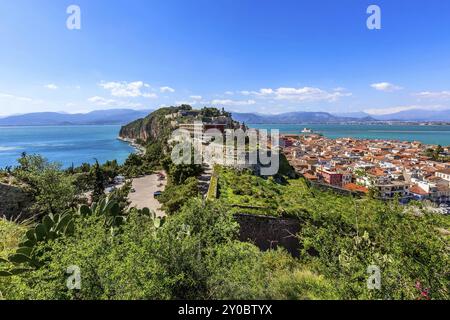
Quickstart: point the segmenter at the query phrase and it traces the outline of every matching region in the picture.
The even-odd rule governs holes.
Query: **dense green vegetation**
[[[418,286],[430,289],[425,297],[433,298],[449,299],[450,268],[448,239],[443,237],[442,228],[448,228],[449,218],[430,213],[419,204],[414,203],[409,206],[403,206],[394,201],[387,203],[369,198],[359,199],[310,188],[303,179],[286,180],[282,183],[276,183],[273,178],[265,179],[250,174],[222,168],[218,170],[219,176],[219,198],[233,207],[232,212],[237,213],[265,214],[292,217],[299,220],[301,224],[301,231],[298,236],[302,248],[299,262],[321,274],[334,283],[339,296],[345,299],[366,298],[413,299],[418,298]],[[368,265],[378,265],[382,271],[382,291],[367,291],[364,281],[367,277],[367,269]]]
[[[237,213],[264,214],[262,215],[281,216],[296,215],[296,213],[306,208],[298,197],[307,194],[309,189],[304,180],[298,179],[289,180],[289,183],[284,177],[270,177],[266,179],[253,175],[249,170],[237,171],[230,169],[220,167],[216,167],[215,171],[218,176],[219,192],[219,198],[225,200],[233,207],[232,212]]]
[[[188,111],[192,110],[192,107],[187,105],[182,105],[178,107],[167,107],[156,110],[143,119],[139,119],[121,128],[120,136],[138,140],[139,139],[146,144],[157,141],[166,142],[171,133],[171,127],[170,125],[171,119],[166,118],[166,116],[182,111]]]
[[[112,234],[105,226],[105,220],[102,214],[76,215],[74,232],[39,244],[36,249],[45,263],[42,267],[16,276],[0,278],[0,290],[3,298],[12,299],[226,299],[301,298],[308,299],[337,297],[330,282],[323,277],[306,270],[297,264],[295,260],[283,251],[261,252],[253,245],[236,241],[237,224],[220,203],[203,203],[195,199],[189,201],[178,214],[170,218],[160,227],[151,216],[135,210],[128,212],[126,222]],[[73,265],[81,267],[82,285],[80,290],[69,290],[66,286],[66,268]]]
[[[263,179],[244,172],[217,168],[220,194],[219,200],[206,202],[196,197],[196,193],[180,195],[178,204],[169,196],[166,203],[171,215],[164,221],[158,221],[149,211],[129,209],[119,203],[124,200],[124,194],[116,194],[109,197],[101,196],[100,203],[89,207],[84,205],[44,217],[38,225],[22,225],[0,220],[0,234],[2,239],[0,270],[16,274],[0,278],[0,297],[11,299],[417,299],[448,299],[449,270],[448,239],[443,238],[438,228],[449,228],[449,219],[424,212],[418,215],[415,207],[404,207],[394,203],[385,203],[371,199],[354,199],[312,189],[301,179],[277,181],[273,178]],[[302,228],[298,236],[301,244],[300,258],[294,258],[282,250],[262,252],[253,245],[237,241],[238,226],[231,213],[238,210],[237,204],[241,204],[254,213],[261,213],[260,208],[249,208],[269,206],[279,215],[295,217],[301,221]],[[367,290],[368,265],[378,265],[382,273],[382,290]],[[81,290],[69,290],[66,285],[68,266],[80,266],[82,283]],[[176,193],[190,185],[194,191],[195,177],[190,177],[181,185],[173,185]]]
[[[15,249],[18,247],[20,240],[25,234],[29,226],[23,224],[19,224],[12,222],[8,221],[5,219],[0,219],[0,239],[2,240],[0,243],[0,259],[7,259],[8,255],[14,253]]]
[[[169,183],[161,196],[158,198],[159,202],[163,204],[162,208],[166,213],[170,215],[174,214],[181,209],[188,199],[193,198],[199,196],[198,186],[198,182],[196,177],[190,177],[181,184],[176,184],[170,181]]]

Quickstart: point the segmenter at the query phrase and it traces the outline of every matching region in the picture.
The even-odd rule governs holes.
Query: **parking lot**
[[[158,191],[164,191],[165,187],[167,183],[167,179],[160,180],[158,173],[153,174],[139,178],[135,178],[133,181],[132,188],[135,190],[129,194],[129,199],[131,202],[131,207],[136,207],[139,209],[146,207],[155,212],[159,216],[164,216],[165,214],[161,209],[161,205],[158,201],[154,196],[154,193]],[[160,172],[165,176],[165,172]]]

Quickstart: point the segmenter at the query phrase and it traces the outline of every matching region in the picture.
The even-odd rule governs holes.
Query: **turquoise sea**
[[[363,139],[384,139],[406,141],[419,141],[426,144],[439,144],[443,146],[450,146],[450,126],[440,126],[404,125],[353,125],[325,124],[320,125],[306,124],[293,125],[281,124],[248,124],[249,127],[260,129],[279,129],[281,133],[299,134],[305,128],[310,128],[315,132],[320,133],[327,137],[332,138],[353,137]]]
[[[0,127],[0,168],[17,165],[17,160],[23,152],[40,154],[52,161],[58,161],[68,168],[72,163],[76,166],[84,162],[93,163],[97,158],[101,163],[107,160],[117,159],[121,164],[134,149],[129,144],[116,140],[121,126],[49,126],[47,127]],[[249,124],[250,127],[262,129],[279,129],[281,133],[299,133],[303,128],[308,127],[331,138],[348,137],[375,139],[389,139],[411,141],[420,141],[427,144],[440,144],[444,146],[450,145],[450,126],[386,125],[312,125],[305,124],[299,125],[282,125],[278,124],[266,125]]]
[[[43,127],[0,127],[0,168],[17,165],[17,158],[19,158],[22,152],[26,152],[30,154],[40,154],[52,161],[56,161],[62,163],[64,167],[70,167],[72,163],[76,166],[80,165],[84,162],[93,163],[97,158],[100,163],[110,160],[117,159],[121,164],[134,149],[128,144],[117,139],[120,130],[120,126],[47,126]]]

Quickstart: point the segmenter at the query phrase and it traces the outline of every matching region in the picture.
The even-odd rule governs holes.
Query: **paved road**
[[[139,209],[146,207],[155,212],[157,216],[165,216],[165,213],[160,209],[161,205],[154,197],[154,192],[159,191],[163,191],[167,183],[167,178],[159,182],[157,174],[153,174],[144,177],[138,178],[133,179],[132,189],[133,187],[136,192],[129,194],[129,199],[131,202],[131,207],[136,207]],[[162,172],[165,176],[166,176],[166,172]],[[163,186],[158,186],[161,184]]]

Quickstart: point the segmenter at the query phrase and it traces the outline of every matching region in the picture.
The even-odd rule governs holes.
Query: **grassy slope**
[[[4,219],[0,219],[0,258],[6,258],[10,254],[14,252],[25,233],[27,229],[25,226],[12,222],[10,222]]]
[[[264,179],[245,172],[240,173],[230,169],[218,168],[219,182],[219,197],[225,200],[234,206],[236,212],[244,213],[265,214],[275,216],[289,215],[288,211],[299,210],[305,210],[306,206],[302,205],[302,199],[310,198],[310,192],[304,179],[291,179],[282,184],[277,183],[273,178]]]
[[[304,178],[294,179],[288,179],[283,183],[278,183],[272,178],[265,179],[245,172],[237,172],[231,169],[219,167],[215,170],[218,174],[219,192],[219,198],[234,206],[234,212],[278,216],[287,216],[300,217],[305,215],[320,215],[326,213],[330,216],[337,215],[347,217],[350,223],[355,223],[355,212],[360,216],[371,217],[373,213],[381,213],[393,210],[393,204],[371,199],[355,199],[351,197],[336,194],[331,191],[326,191],[310,188]],[[442,228],[449,229],[450,225],[450,216],[435,216]],[[397,209],[399,210],[409,210],[410,206]]]

